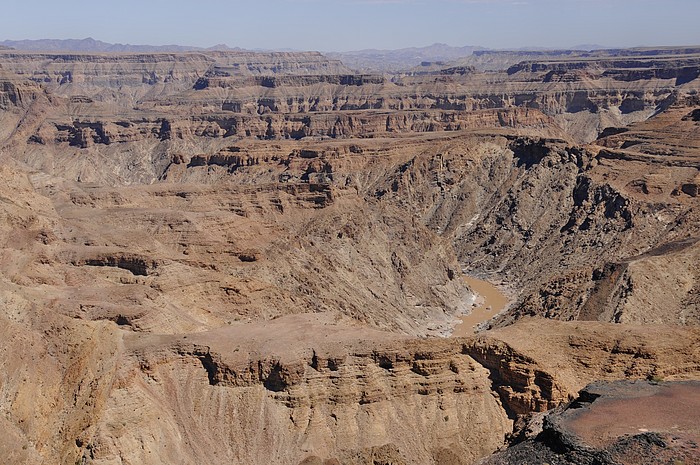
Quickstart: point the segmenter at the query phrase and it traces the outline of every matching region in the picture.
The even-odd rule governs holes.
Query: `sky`
[[[94,0],[2,0],[2,15],[0,19],[0,40],[91,38],[113,43],[161,45],[174,44],[206,47],[218,44],[246,48],[345,51],[370,48],[393,49],[443,43],[454,46],[476,45],[491,48],[547,47],[560,48],[584,44],[624,47],[651,45],[700,45],[700,0],[264,0],[260,1],[178,0],[121,0],[114,2]]]

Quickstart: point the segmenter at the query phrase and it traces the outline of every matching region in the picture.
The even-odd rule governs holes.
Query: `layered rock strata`
[[[449,65],[431,72],[389,76],[358,75],[319,54],[257,54],[226,52],[109,55],[0,53],[0,244],[1,416],[6,435],[0,442],[0,454],[15,463],[412,463],[471,464],[495,451],[526,416],[572,401],[586,384],[600,379],[694,380],[700,371],[698,291],[698,110],[694,52],[636,53],[631,55],[530,61],[498,74]],[[512,304],[476,337],[445,339],[460,315],[469,311],[475,296],[460,277],[463,270],[508,282]],[[627,449],[637,453],[642,443],[634,439]]]

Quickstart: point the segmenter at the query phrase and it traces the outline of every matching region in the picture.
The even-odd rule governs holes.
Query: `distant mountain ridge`
[[[427,62],[449,62],[470,56],[476,51],[488,49],[484,47],[474,46],[455,47],[439,43],[424,47],[414,47],[391,50],[372,49],[344,52],[323,52],[329,58],[341,60],[345,65],[358,70],[377,70],[392,72],[406,70]]]
[[[120,52],[135,53],[176,52],[201,51],[224,50],[243,50],[240,48],[231,48],[224,44],[215,45],[208,48],[190,46],[174,45],[162,45],[158,46],[150,45],[114,44],[90,38],[82,39],[49,39],[27,40],[10,40],[0,41],[0,47],[8,47],[12,49],[25,51],[48,52],[107,52],[116,53]]]

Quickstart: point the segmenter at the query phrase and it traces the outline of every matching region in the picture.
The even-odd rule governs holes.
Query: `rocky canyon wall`
[[[118,464],[201,463],[362,464],[472,464],[498,450],[528,416],[571,402],[590,381],[624,379],[693,380],[700,374],[698,271],[700,224],[697,203],[700,139],[698,59],[691,50],[664,53],[633,51],[586,58],[533,58],[496,73],[459,65],[392,75],[358,74],[316,53],[59,54],[0,51],[0,341],[0,422],[7,433],[0,441],[0,455],[15,463]],[[477,297],[461,277],[464,271],[502,283],[512,303],[472,337],[446,338]]]

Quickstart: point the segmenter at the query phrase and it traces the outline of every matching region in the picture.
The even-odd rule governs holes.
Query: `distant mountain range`
[[[18,50],[42,52],[110,52],[115,53],[119,52],[142,53],[173,52],[203,51],[222,50],[243,50],[239,48],[231,48],[226,45],[222,44],[207,48],[177,45],[164,45],[160,46],[146,45],[118,44],[109,43],[91,38],[83,39],[50,39],[28,40],[10,40],[0,41],[0,47],[7,47]]]
[[[359,70],[399,71],[409,69],[426,62],[451,62],[472,55],[474,51],[488,49],[478,46],[455,47],[437,43],[429,46],[417,48],[415,47],[392,50],[369,49],[356,51],[342,52],[326,52],[325,55],[332,58],[341,60],[346,66]]]

